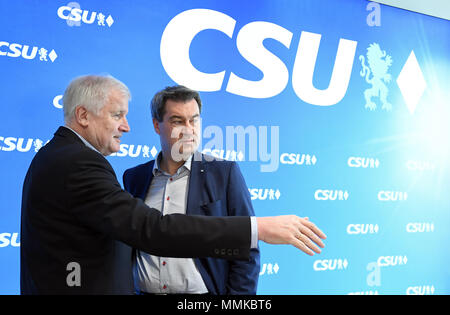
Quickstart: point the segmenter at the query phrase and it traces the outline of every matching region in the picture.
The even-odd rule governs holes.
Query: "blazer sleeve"
[[[227,281],[227,294],[233,295],[237,294],[252,295],[256,294],[260,268],[260,253],[259,248],[250,250],[250,259],[246,261],[234,261],[230,262],[230,268]],[[229,215],[238,216],[255,216],[254,210],[252,206],[250,195],[247,186],[237,163],[233,162],[231,165],[228,185],[227,188],[227,200]]]
[[[133,183],[131,171],[130,169],[127,169],[124,173],[122,177],[124,187],[124,191],[125,190],[130,193],[134,196],[135,196],[132,191],[132,185]]]
[[[99,154],[91,150],[84,150],[72,156],[65,178],[66,208],[83,224],[105,235],[153,255],[171,257],[212,257],[228,259],[248,259],[250,252],[250,219],[246,217],[237,217],[217,218],[198,216],[189,216],[177,214],[161,216],[159,211],[148,207],[142,200],[133,197],[127,192],[121,189],[111,165]]]

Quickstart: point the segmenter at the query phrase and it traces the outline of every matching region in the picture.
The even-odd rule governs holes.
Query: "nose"
[[[194,121],[188,120],[187,119],[183,127],[184,134],[185,133],[189,135],[195,134],[196,129],[196,125]]]
[[[189,139],[193,137],[195,134],[195,132],[191,125],[186,125],[182,127],[180,133],[180,139],[185,138],[185,139]]]
[[[123,132],[128,132],[130,131],[130,127],[126,118],[124,117],[122,122],[120,126],[120,130]]]
[[[193,134],[194,130],[193,130],[192,126],[191,126],[188,124],[184,126],[183,125],[182,132],[183,133],[188,135]]]

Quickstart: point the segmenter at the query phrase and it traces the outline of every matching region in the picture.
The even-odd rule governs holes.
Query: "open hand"
[[[326,239],[326,235],[313,223],[307,218],[301,218],[295,215],[282,215],[284,216],[266,217],[257,217],[258,231],[258,239],[270,244],[288,244],[292,245],[311,256],[315,253],[320,253],[321,251],[319,247],[324,248],[325,246],[321,239]]]

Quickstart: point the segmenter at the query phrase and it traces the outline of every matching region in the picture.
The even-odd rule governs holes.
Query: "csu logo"
[[[408,160],[406,163],[406,168],[410,171],[434,171],[435,167],[434,163],[433,163],[429,161],[422,161]]]
[[[20,243],[18,240],[19,233],[0,233],[0,248],[9,246],[16,247],[20,247]]]
[[[378,266],[381,267],[385,267],[401,265],[405,265],[407,262],[408,261],[407,256],[380,256],[377,261]]]
[[[264,40],[269,39],[277,41],[289,50],[294,33],[276,24],[263,21],[251,22],[243,26],[240,30],[236,31],[236,20],[226,14],[214,10],[204,9],[193,9],[182,12],[174,17],[167,25],[162,35],[160,46],[160,55],[163,67],[170,78],[179,84],[186,85],[196,90],[203,91],[221,91],[227,69],[214,73],[207,73],[200,71],[191,63],[189,50],[192,42],[197,35],[204,30],[211,29],[222,33],[230,38],[236,38],[236,48],[245,59],[263,73],[262,79],[255,81],[244,78],[231,71],[226,86],[226,91],[233,94],[251,98],[269,98],[277,95],[285,89],[289,81],[290,73],[283,61],[264,47]],[[301,34],[292,71],[292,88],[299,98],[308,103],[321,106],[329,106],[338,103],[346,94],[352,70],[357,43],[356,41],[340,38],[335,61],[328,89],[317,89],[313,84],[313,76],[321,38],[320,34],[303,31]]]
[[[406,291],[406,295],[434,295],[435,289],[436,288],[432,285],[424,285],[422,286],[414,286],[408,287]]]
[[[289,30],[279,25],[270,22],[260,21],[251,22],[236,30],[237,21],[230,16],[218,11],[206,9],[191,9],[177,14],[167,25],[163,32],[160,44],[160,54],[162,65],[170,78],[178,84],[185,85],[199,91],[220,91],[223,85],[228,93],[250,98],[268,98],[281,94],[291,80],[293,90],[301,100],[312,105],[323,106],[335,105],[342,100],[347,91],[355,56],[357,41],[340,38],[328,88],[319,90],[313,85],[314,74],[321,38],[321,34],[304,31],[301,32],[298,44],[295,57],[292,70],[288,70],[286,63],[263,46],[266,39],[274,40],[290,50],[294,34]],[[224,66],[219,72],[207,73],[195,68],[190,59],[190,47],[197,34],[205,30],[214,30],[224,34],[231,39],[236,38],[235,46],[243,58],[263,73],[262,79],[254,81],[240,76]],[[393,60],[377,43],[372,43],[367,49],[367,54],[359,57],[362,68],[360,75],[372,87],[364,91],[366,109],[375,110],[374,98],[378,97],[383,109],[389,111],[393,108],[387,99],[389,90],[386,85],[393,79],[389,71]],[[412,115],[426,87],[426,82],[414,53],[412,50],[396,81],[409,110]],[[227,71],[229,75],[228,82],[224,84]]]
[[[49,59],[53,63],[58,56],[53,48],[49,53],[49,50],[42,47],[40,48],[36,46],[30,47],[29,45],[25,45],[17,43],[10,43],[6,41],[0,41],[0,56],[5,56],[15,58],[20,57],[29,60],[34,60],[38,54],[39,56],[39,60],[47,62]]]
[[[347,269],[348,263],[347,259],[326,259],[324,260],[317,260],[313,263],[313,267],[314,271],[325,271],[330,270],[328,271],[338,270],[342,270]]]
[[[408,197],[408,196],[407,192],[389,191],[379,191],[378,196],[378,200],[383,201],[406,201]]]
[[[142,157],[146,158],[150,158],[150,154],[154,157],[155,157],[158,151],[157,150],[154,146],[150,149],[150,147],[146,145],[136,145],[120,144],[120,148],[118,152],[112,154],[109,156],[122,157],[133,157],[133,158],[142,156]]]
[[[338,190],[326,190],[318,189],[317,191],[316,189],[314,196],[315,200],[329,200],[333,201],[340,200],[347,200],[349,196],[349,195],[348,191]]]
[[[88,24],[92,24],[96,21],[98,26],[106,26],[110,27],[114,22],[114,20],[110,14],[107,18],[104,13],[94,11],[82,10],[77,2],[70,2],[68,5],[59,7],[57,10],[57,14],[60,19],[66,20],[68,26],[81,26],[81,22]]]
[[[280,156],[280,160],[281,164],[296,165],[315,165],[317,161],[317,159],[315,155],[306,154],[286,153],[282,153]]]
[[[244,155],[242,151],[236,152],[238,151],[232,150],[226,150],[212,149],[214,150],[209,149],[205,149],[201,151],[204,154],[210,155],[216,158],[222,159],[230,161],[243,161],[244,157]]]
[[[371,158],[353,157],[349,157],[347,163],[349,167],[362,168],[378,168],[379,164],[379,160],[377,159]]]
[[[427,223],[423,222],[425,223],[408,223],[406,226],[406,231],[409,233],[421,233],[434,232],[434,223]]]
[[[28,138],[26,141],[25,138],[5,137],[0,136],[0,151],[10,151],[29,152],[33,147],[34,152],[38,152],[40,148],[50,141],[49,140],[45,143],[40,139],[37,138],[35,139]]]
[[[360,234],[377,234],[379,230],[379,228],[378,224],[349,224],[347,227],[347,234],[351,235]]]
[[[251,200],[265,200],[267,199],[272,200],[279,199],[281,195],[281,193],[277,188],[276,190],[272,189],[264,189],[252,188],[247,189],[249,190],[251,196]]]

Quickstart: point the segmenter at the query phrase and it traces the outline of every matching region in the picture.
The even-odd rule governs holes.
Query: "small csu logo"
[[[339,258],[340,259],[330,259],[316,260],[313,264],[313,270],[316,271],[326,271],[343,270],[347,269],[348,265],[348,260]]]
[[[122,144],[120,144],[120,148],[118,152],[112,154],[109,156],[116,157],[130,157],[135,158],[137,157],[150,158],[150,155],[154,158],[158,152],[154,145],[152,148],[151,147],[146,145],[123,144]]]
[[[397,256],[382,256],[378,257],[377,261],[377,265],[380,267],[385,267],[402,266],[407,264],[408,260],[407,256],[395,255]]]
[[[434,232],[435,227],[433,222],[411,222],[406,224],[406,232],[411,233],[430,233]]]
[[[377,196],[379,201],[387,202],[394,201],[406,201],[408,198],[408,194],[407,192],[395,191],[389,191],[381,190],[383,191],[379,191]]]
[[[287,153],[282,153],[280,156],[280,160],[281,164],[296,165],[315,165],[317,161],[317,159],[315,155],[309,154]]]
[[[67,26],[81,26],[81,23],[90,24],[94,24],[96,21],[96,25],[104,27],[105,26],[111,27],[114,22],[113,16],[109,15],[107,17],[105,13],[86,10],[81,9],[80,4],[76,2],[71,2],[66,5],[59,7],[57,10],[57,14],[60,19],[66,20]]]
[[[349,194],[347,190],[333,190],[319,189],[315,191],[314,196],[315,200],[324,201],[322,200],[337,201],[345,201],[349,198]]]
[[[6,137],[0,136],[0,151],[13,152],[11,151],[26,152],[32,151],[33,152],[38,152],[40,148],[49,142],[48,139],[44,144],[44,141],[38,138],[34,139],[32,138],[24,139],[26,138]]]
[[[435,293],[435,289],[434,285],[424,285],[420,286],[411,286],[406,289],[406,295],[434,295]]]
[[[376,234],[379,232],[379,228],[378,224],[349,224],[347,227],[347,234],[351,235],[372,234]]]
[[[54,49],[49,50],[48,48],[41,47],[35,46],[31,47],[30,45],[18,43],[12,43],[5,41],[0,41],[0,56],[5,56],[15,58],[19,58],[19,57],[24,59],[31,60],[38,59],[35,57],[39,56],[39,61],[49,62],[49,59],[53,63],[57,59],[58,55]]]
[[[376,158],[356,157],[349,157],[347,161],[347,163],[349,167],[358,168],[378,168],[380,164],[379,160]]]
[[[249,192],[251,196],[251,200],[277,200],[281,197],[281,193],[279,189],[275,189],[269,188],[271,189],[265,188],[248,188]]]

